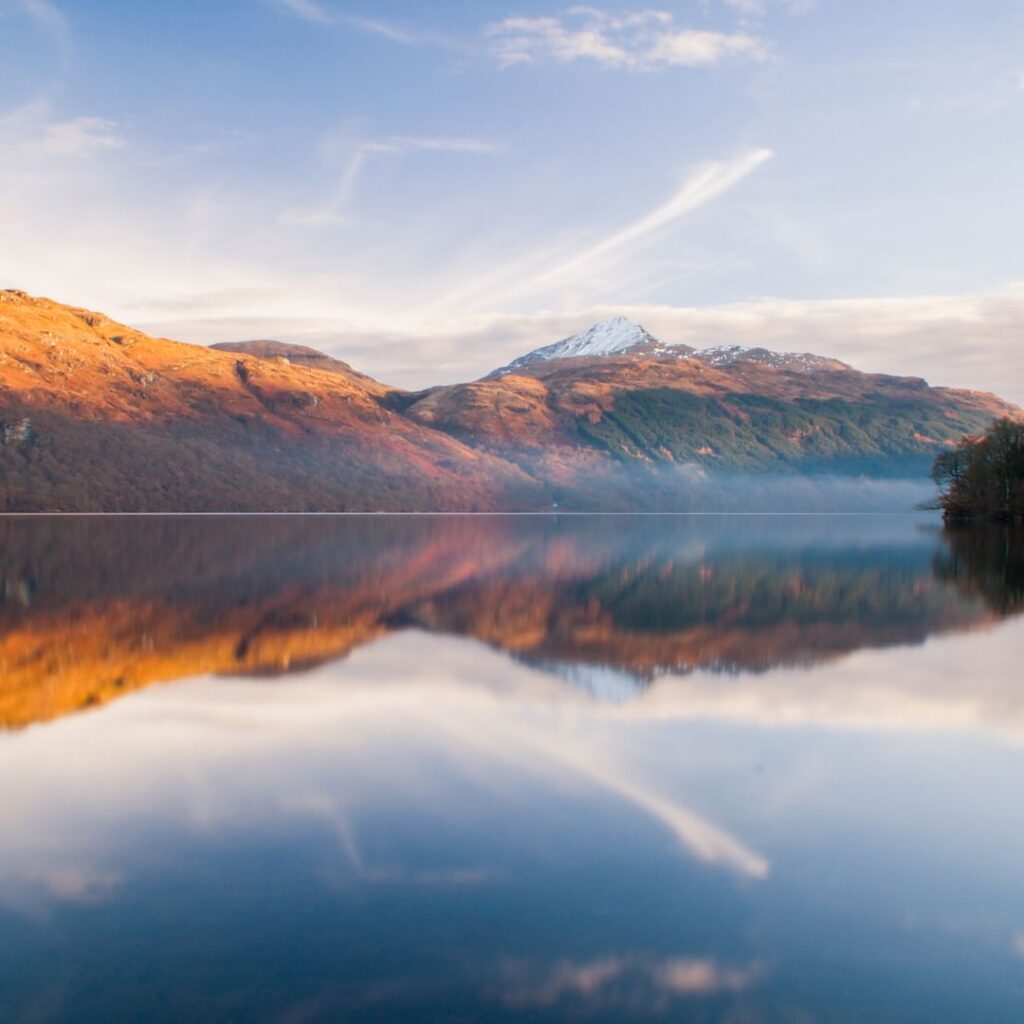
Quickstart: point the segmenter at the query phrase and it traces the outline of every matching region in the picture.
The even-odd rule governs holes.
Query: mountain
[[[535,364],[555,360],[629,355],[673,359],[691,358],[715,367],[732,367],[745,361],[795,372],[810,372],[818,370],[852,370],[850,366],[837,360],[806,353],[778,353],[764,348],[733,345],[719,345],[699,351],[685,344],[666,344],[655,337],[643,327],[620,315],[594,325],[586,330],[550,345],[539,348],[492,372],[488,378],[499,377],[527,369]]]
[[[839,361],[806,354],[775,353],[762,348],[720,347],[701,351],[661,343],[642,327],[617,319],[521,358],[476,382],[427,390],[404,409],[407,416],[523,467],[530,474],[551,481],[565,501],[600,504],[642,486],[652,507],[675,507],[680,495],[710,474],[790,472],[926,478],[934,454],[955,439],[981,430],[997,415],[1020,416],[1022,411],[990,395],[958,389],[929,387],[923,379],[862,373]]]
[[[781,353],[758,347],[746,347],[734,345],[712,347],[695,353],[693,357],[712,367],[735,367],[745,362],[750,362],[777,369],[800,373],[809,373],[828,370],[841,371],[850,371],[854,369],[841,361],[808,353]]]
[[[411,393],[389,387],[316,350],[265,340],[209,348],[150,337],[93,312],[12,291],[0,292],[0,511],[188,511],[537,510],[558,507],[585,510],[689,510],[719,508],[834,508],[806,482],[815,475],[914,477],[923,482],[934,455],[953,440],[983,430],[995,417],[1024,414],[989,394],[929,386],[921,379],[864,374],[832,359],[733,347],[703,350],[666,344],[622,317],[530,354],[477,381]],[[782,489],[771,482],[780,473],[789,477]]]
[[[9,290],[0,295],[0,509],[11,511],[108,510],[297,511],[432,508],[485,509],[543,505],[544,489],[518,468],[390,410],[384,400],[390,389],[361,375],[312,369],[276,358],[268,359],[149,337],[97,314]]]
[[[210,346],[213,350],[253,356],[260,359],[279,360],[283,363],[334,373],[353,381],[358,381],[363,388],[379,396],[385,394],[389,389],[372,378],[357,371],[347,363],[329,356],[313,348],[272,340],[252,340],[246,341],[218,343]]]
[[[561,341],[535,350],[494,371],[490,376],[501,376],[518,371],[538,362],[560,359],[579,358],[627,354],[651,354],[685,356],[692,354],[694,350],[687,346],[667,346],[656,339],[643,328],[622,316],[617,316]]]

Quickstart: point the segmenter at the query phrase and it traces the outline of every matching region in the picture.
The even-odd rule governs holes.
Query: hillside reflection
[[[733,674],[812,665],[862,648],[917,643],[936,633],[966,629],[1021,610],[1023,557],[1020,531],[973,529],[942,536],[930,525],[878,518],[610,517],[584,518],[449,517],[57,519],[0,520],[0,725],[14,728],[102,703],[149,684],[205,674],[278,675],[337,659],[390,633],[409,628],[474,638],[605,698],[625,699],[658,676],[702,669]]]

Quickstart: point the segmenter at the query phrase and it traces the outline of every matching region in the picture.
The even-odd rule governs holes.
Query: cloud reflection
[[[506,988],[504,999],[507,1005],[517,1008],[547,1008],[568,1004],[582,1005],[594,1009],[650,1014],[663,1012],[674,999],[742,992],[760,981],[766,971],[757,963],[741,967],[724,965],[711,958],[661,957],[634,954],[609,956],[586,961],[563,961],[547,967],[530,962],[508,961],[503,966]]]

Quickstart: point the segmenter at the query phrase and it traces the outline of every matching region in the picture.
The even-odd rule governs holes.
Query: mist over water
[[[713,473],[705,475],[679,470],[678,474],[687,475],[686,490],[691,494],[684,509],[691,512],[799,513],[911,513],[934,496],[936,487],[926,477],[888,478],[868,475],[813,474]]]
[[[1015,804],[1024,767],[1022,532],[1009,528],[944,530],[932,515],[718,516],[2,519],[0,527],[0,1020],[546,1021],[1015,1020],[1024,979],[1024,833]]]

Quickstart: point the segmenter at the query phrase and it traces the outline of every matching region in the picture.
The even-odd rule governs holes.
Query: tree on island
[[[933,466],[932,476],[941,491],[936,503],[947,519],[1024,520],[1024,422],[1003,418],[994,422],[983,436],[963,438],[954,448],[938,454]]]

